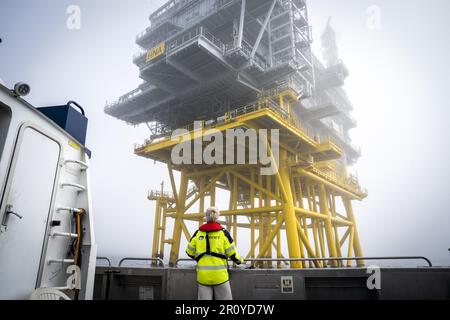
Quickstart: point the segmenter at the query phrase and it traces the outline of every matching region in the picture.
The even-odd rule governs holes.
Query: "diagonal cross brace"
[[[273,2],[269,10],[267,15],[261,28],[257,39],[254,46],[250,57],[253,59],[258,49],[263,36],[269,22],[274,9],[276,4],[278,0],[273,0]]]

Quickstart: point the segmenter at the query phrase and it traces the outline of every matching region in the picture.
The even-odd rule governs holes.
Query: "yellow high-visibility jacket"
[[[237,252],[232,238],[228,231],[223,228],[217,223],[209,223],[201,227],[192,237],[185,252],[192,258],[197,261],[197,280],[200,285],[210,286],[219,285],[229,281],[228,266],[227,260],[230,259],[239,264],[244,262]]]

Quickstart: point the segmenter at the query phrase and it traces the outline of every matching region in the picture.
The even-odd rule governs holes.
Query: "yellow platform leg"
[[[279,172],[281,179],[287,198],[283,205],[283,211],[285,219],[286,233],[288,245],[289,255],[290,258],[301,258],[300,244],[297,229],[297,220],[295,212],[294,203],[290,181],[290,174],[288,164],[288,156],[286,150],[280,150],[280,172]],[[291,262],[291,268],[301,268],[302,264],[299,262]]]
[[[351,201],[349,198],[344,196],[343,198],[343,202],[346,210],[347,216],[352,222],[353,224],[352,228],[353,230],[353,250],[356,257],[363,257],[363,253],[357,228],[356,224],[356,220],[354,215],[352,206]],[[359,260],[357,261],[357,265],[358,267],[362,267],[365,265],[363,260]]]
[[[177,209],[174,227],[173,236],[173,241],[170,255],[169,266],[175,266],[176,261],[178,258],[181,239],[182,227],[183,220],[182,217],[185,211],[185,207],[186,199],[188,184],[188,180],[185,169],[181,173],[181,178],[180,189],[178,195],[178,199],[176,199]]]

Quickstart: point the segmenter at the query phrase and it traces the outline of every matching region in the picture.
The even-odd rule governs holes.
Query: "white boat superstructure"
[[[71,135],[37,109],[18,96],[20,94],[0,84],[0,257],[0,299],[28,299],[37,288],[53,288],[62,291],[72,299],[91,299],[93,292],[96,253],[89,185],[89,158],[87,149]]]

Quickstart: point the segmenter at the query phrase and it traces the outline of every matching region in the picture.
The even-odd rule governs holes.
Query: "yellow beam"
[[[221,211],[221,216],[234,216],[232,215],[241,216],[246,216],[257,215],[261,213],[275,213],[283,210],[284,206],[273,206],[273,207],[251,208],[244,209],[228,210]],[[184,219],[190,219],[188,218],[196,219],[204,217],[204,213],[192,213],[186,214],[188,213],[180,215]],[[167,215],[170,217],[176,217],[176,215],[170,214]]]
[[[210,191],[211,201],[211,206],[214,206],[215,200],[215,191],[215,187],[217,180],[221,178],[221,177],[225,172],[224,168],[219,174],[215,176],[209,184],[201,190],[199,190],[199,194],[184,208],[184,212],[190,209],[208,190]]]
[[[294,205],[292,196],[292,192],[290,182],[290,172],[287,161],[288,157],[286,150],[281,150],[280,155],[280,164],[281,164],[279,172],[280,184],[280,191],[285,193],[286,199],[283,206],[284,218],[286,225],[286,233],[288,245],[289,255],[290,258],[300,258],[301,256],[298,234],[296,227],[297,218],[296,218]],[[301,268],[301,263],[297,262],[292,262],[291,265],[292,268]]]
[[[348,228],[346,232],[344,234],[339,242],[340,247],[342,247],[350,234],[351,227],[349,228]]]
[[[263,258],[270,246],[271,246],[274,239],[277,233],[284,221],[284,219],[280,219],[280,220],[274,227],[271,232],[268,236],[262,247],[260,249],[259,253],[258,258]]]
[[[343,197],[343,201],[346,211],[347,217],[352,221],[353,225],[354,238],[353,241],[353,249],[355,256],[359,257],[363,257],[363,253],[362,248],[360,242],[359,236],[356,225],[356,220],[354,215],[352,206],[350,198],[346,197]],[[358,259],[357,264],[359,266],[364,266],[364,261]]]
[[[178,195],[176,187],[176,185],[173,172],[173,167],[171,162],[168,162],[167,165],[170,179],[173,195],[176,204],[178,207]]]
[[[233,179],[233,183],[232,194],[233,194],[232,199],[233,203],[232,204],[232,209],[235,210],[237,209],[238,191],[238,183],[237,178],[235,175]],[[237,217],[235,214],[233,217],[232,215],[233,227],[233,238],[235,242],[236,247],[237,245],[237,221]]]
[[[315,258],[315,254],[308,240],[303,232],[302,228],[298,220],[296,220],[296,224],[297,230],[301,240],[305,246],[309,255],[311,258]],[[316,267],[320,267],[320,264],[316,263]]]
[[[191,237],[189,232],[183,220],[181,223],[181,225],[182,229],[186,239],[187,239],[188,243],[189,242]]]
[[[321,213],[314,212],[300,208],[295,208],[296,213],[300,215],[301,216],[305,217],[305,216],[312,219],[318,219],[322,220],[331,219],[333,225],[340,226],[349,226],[353,225],[351,221],[342,219],[343,218],[329,217]]]
[[[203,194],[200,196],[199,203],[199,209],[200,213],[206,212],[205,211],[205,194]],[[200,177],[200,190],[204,189],[205,187],[205,177]],[[203,219],[199,219],[199,228],[200,228],[203,222]]]
[[[185,211],[185,200],[187,193],[188,183],[188,179],[186,175],[186,171],[184,169],[181,174],[181,180],[177,211],[173,233],[173,242],[171,250],[169,264],[172,266],[174,266],[179,255],[180,242],[181,238],[182,226],[182,216]]]
[[[156,202],[155,212],[154,223],[153,239],[152,250],[152,257],[157,259],[158,255],[159,239],[160,229],[159,231],[160,223],[161,207],[161,203],[159,199]]]
[[[255,218],[253,214],[251,217],[251,224],[250,228],[251,238],[251,243],[250,254],[251,258],[255,258]],[[255,187],[251,184],[250,191],[250,205],[251,209],[254,209],[255,203]],[[251,169],[251,180],[253,183],[254,179],[254,171],[255,170]]]
[[[352,227],[348,229],[350,230],[350,236],[348,246],[348,257],[352,257],[352,255],[354,244],[355,229],[356,228]],[[347,267],[351,267],[352,263],[353,262],[349,260],[348,262],[347,260]],[[358,266],[361,266],[361,264],[358,264]]]
[[[166,217],[167,204],[164,204],[163,209],[163,216],[161,228],[161,232],[160,247],[160,255],[163,259],[164,255],[164,244],[166,227],[167,215]]]

